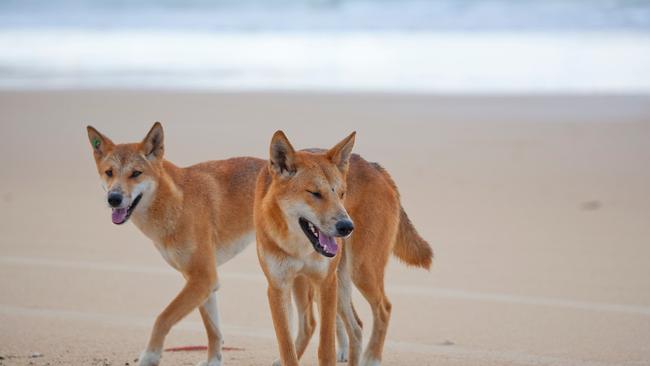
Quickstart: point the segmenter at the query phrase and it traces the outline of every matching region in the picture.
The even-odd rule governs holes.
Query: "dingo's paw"
[[[146,350],[141,353],[139,360],[138,366],[158,366],[160,362],[161,356],[160,352],[155,352]]]
[[[342,348],[337,351],[337,353],[336,358],[337,362],[342,363],[348,362],[348,348]]]
[[[210,360],[206,361],[202,361],[197,364],[196,366],[221,366],[223,365],[221,359],[215,357]]]
[[[381,365],[381,361],[374,359],[365,358],[362,364],[364,366],[379,366]]]

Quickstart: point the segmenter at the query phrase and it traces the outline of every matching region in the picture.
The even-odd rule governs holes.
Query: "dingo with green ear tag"
[[[201,365],[222,366],[222,338],[217,310],[216,291],[219,286],[217,266],[229,260],[254,240],[253,209],[255,178],[265,162],[259,159],[246,157],[204,162],[188,167],[179,167],[164,159],[165,148],[162,124],[156,122],[141,142],[117,144],[89,125],[87,130],[98,172],[106,193],[105,199],[111,210],[110,219],[115,225],[122,225],[130,220],[153,242],[166,261],[186,278],[186,285],[157,318],[147,346],[139,358],[139,366],[159,365],[164,340],[171,327],[198,307],[208,336],[208,357]]]

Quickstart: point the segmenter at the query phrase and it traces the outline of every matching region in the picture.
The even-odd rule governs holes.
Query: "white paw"
[[[381,364],[382,363],[378,360],[374,359],[370,359],[364,358],[363,362],[362,363],[363,366],[380,366]]]
[[[146,350],[141,353],[139,360],[138,366],[158,366],[160,362],[161,356],[162,355],[158,352],[148,351]]]
[[[272,364],[272,366],[282,366],[281,361],[280,359],[276,359]]]
[[[210,360],[206,361],[202,361],[197,364],[196,366],[222,366],[222,362],[220,358],[215,357]]]
[[[339,348],[341,349],[337,350],[337,357],[336,355],[337,362],[342,363],[347,362],[348,360],[348,348]]]

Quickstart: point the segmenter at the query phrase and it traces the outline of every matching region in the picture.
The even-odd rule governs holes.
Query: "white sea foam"
[[[262,32],[222,32],[130,29],[126,30],[98,30],[58,27],[31,29],[0,29],[0,88],[150,88],[274,90],[391,91],[458,93],[543,93],[566,92],[643,93],[650,91],[650,35],[642,32],[536,32],[524,33],[502,32]]]

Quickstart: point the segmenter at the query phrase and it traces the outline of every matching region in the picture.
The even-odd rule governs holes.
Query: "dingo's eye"
[[[340,195],[340,199],[343,199],[345,195],[345,192],[341,192]]]
[[[133,178],[135,178],[142,174],[142,172],[137,170],[134,170],[131,175],[130,177]]]
[[[108,177],[112,177],[113,176],[113,172],[112,169],[108,169],[110,170],[106,170],[105,173]]]
[[[307,190],[307,192],[308,192],[314,197],[320,199],[322,198],[322,196],[320,192],[316,192]]]

